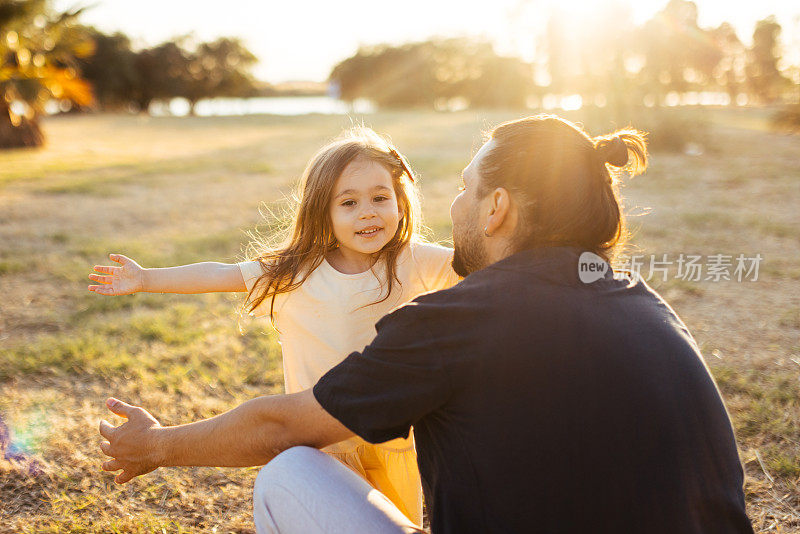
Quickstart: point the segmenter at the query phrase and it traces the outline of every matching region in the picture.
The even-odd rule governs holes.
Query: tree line
[[[195,104],[201,99],[224,96],[235,97],[246,97],[257,95],[256,83],[249,70],[258,60],[238,39],[223,37],[211,42],[203,42],[192,45],[187,38],[164,42],[155,46],[136,51],[132,49],[129,37],[121,33],[107,35],[93,28],[85,28],[86,34],[95,47],[92,54],[78,59],[78,68],[83,78],[89,82],[94,90],[95,106],[104,110],[123,109],[146,112],[153,100],[164,100],[180,97],[184,98],[190,103],[190,112],[194,113]]]
[[[175,39],[147,48],[135,50],[129,37],[121,33],[108,35],[92,27],[81,25],[78,20],[83,10],[77,9],[60,12],[53,10],[49,0],[0,0],[0,143],[0,148],[41,145],[44,138],[38,122],[48,102],[59,101],[64,111],[93,109],[147,112],[151,102],[181,97],[188,100],[192,114],[199,99],[222,96],[245,97],[257,95],[259,90],[250,70],[258,60],[239,39],[225,37],[209,42],[194,42],[188,37]]]
[[[349,101],[366,97],[382,107],[434,106],[442,100],[464,99],[473,107],[523,107],[532,88],[533,72],[532,66],[517,58],[498,56],[490,43],[463,39],[445,39],[406,44],[399,46],[381,45],[361,48],[355,55],[337,64],[330,75],[330,81],[339,97]]]
[[[364,97],[383,107],[497,107],[518,108],[547,95],[579,95],[582,102],[612,109],[615,116],[629,115],[630,106],[660,106],[678,95],[703,91],[727,94],[734,105],[744,96],[748,103],[800,102],[800,66],[780,69],[780,26],[773,17],[756,22],[751,46],[745,46],[729,23],[708,29],[699,26],[697,5],[689,0],[669,0],[663,9],[639,27],[632,25],[630,7],[620,3],[600,3],[578,18],[564,10],[552,11],[542,32],[537,33],[535,59],[531,62],[498,54],[489,42],[471,39],[435,39],[396,46],[384,45],[366,46],[333,67],[329,80],[333,93],[348,102]],[[250,71],[258,60],[237,38],[221,38],[211,42],[195,42],[188,36],[137,50],[126,35],[119,33],[110,35],[79,23],[80,9],[57,13],[48,0],[0,0],[0,148],[41,145],[43,137],[37,122],[49,101],[59,101],[64,109],[93,109],[147,112],[152,101],[184,97],[193,111],[198,100],[220,96],[245,97],[263,94]]]
[[[698,23],[698,6],[690,0],[669,0],[665,7],[649,20],[637,27],[631,22],[631,7],[620,3],[597,3],[592,12],[578,18],[565,10],[553,10],[536,44],[536,59],[531,63],[497,54],[490,44],[461,39],[434,40],[397,46],[366,46],[334,67],[330,79],[344,100],[366,98],[385,106],[432,106],[458,97],[473,107],[499,106],[518,107],[530,96],[579,94],[583,102],[620,107],[625,101],[657,106],[668,102],[668,97],[693,92],[710,91],[727,94],[731,103],[736,104],[744,97],[748,103],[771,103],[793,98],[800,101],[800,72],[795,65],[789,73],[779,69],[781,27],[772,16],[755,24],[752,46],[745,46],[729,23],[713,28],[702,28]]]

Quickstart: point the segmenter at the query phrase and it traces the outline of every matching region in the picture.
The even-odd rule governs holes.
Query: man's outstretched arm
[[[106,404],[111,411],[128,420],[117,428],[105,421],[100,422],[100,433],[107,440],[100,443],[101,451],[112,458],[102,464],[105,471],[123,471],[114,478],[117,483],[123,483],[162,466],[246,466],[263,465],[285,449],[299,445],[323,447],[355,435],[322,408],[313,395],[312,389],[296,394],[258,397],[220,415],[198,422],[171,427],[162,427],[155,418],[142,408],[129,405],[114,398],[109,399]]]

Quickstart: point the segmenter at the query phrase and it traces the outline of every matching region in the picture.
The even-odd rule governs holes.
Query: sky
[[[227,0],[223,2],[203,0],[55,0],[54,5],[61,10],[82,4],[93,6],[81,16],[81,21],[106,32],[123,31],[139,46],[153,45],[180,35],[191,34],[199,40],[210,40],[222,36],[240,37],[261,62],[253,70],[257,78],[273,83],[296,80],[325,81],[333,65],[355,53],[359,46],[382,43],[398,44],[433,37],[473,36],[487,38],[496,44],[498,52],[532,59],[533,43],[531,35],[541,27],[550,8],[555,4],[578,13],[588,5],[605,0],[463,0],[459,3],[437,0],[409,0],[388,2],[357,0],[286,1],[264,0]],[[744,2],[725,0],[696,0],[701,27],[714,27],[725,21],[732,23],[743,41],[749,43],[755,21],[774,13],[782,25],[784,42],[798,55],[791,57],[792,62],[800,61],[800,3],[796,0],[763,0]],[[642,23],[666,4],[666,0],[633,0],[633,23]]]

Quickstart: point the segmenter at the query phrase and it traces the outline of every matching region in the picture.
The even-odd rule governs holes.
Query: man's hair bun
[[[604,163],[608,163],[616,167],[624,167],[628,162],[629,158],[627,145],[619,135],[609,138],[602,138],[595,143],[595,151]]]

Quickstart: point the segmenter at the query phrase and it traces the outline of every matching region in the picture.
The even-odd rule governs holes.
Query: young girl
[[[278,333],[282,349],[286,393],[294,393],[313,387],[320,377],[354,351],[360,351],[375,337],[375,323],[392,309],[424,292],[446,288],[459,281],[451,266],[452,250],[422,242],[417,237],[420,224],[415,178],[404,159],[391,144],[371,130],[360,127],[322,148],[309,162],[300,184],[299,203],[288,239],[279,247],[261,247],[254,260],[233,264],[207,262],[168,268],[143,269],[135,261],[115,253],[109,257],[121,266],[95,266],[91,279],[102,284],[89,286],[89,290],[105,295],[121,295],[139,292],[202,293],[224,291],[248,291],[247,306],[253,315],[269,315]],[[328,447],[326,451],[356,471],[397,505],[416,524],[422,524],[422,496],[412,436],[375,446],[356,437]]]

